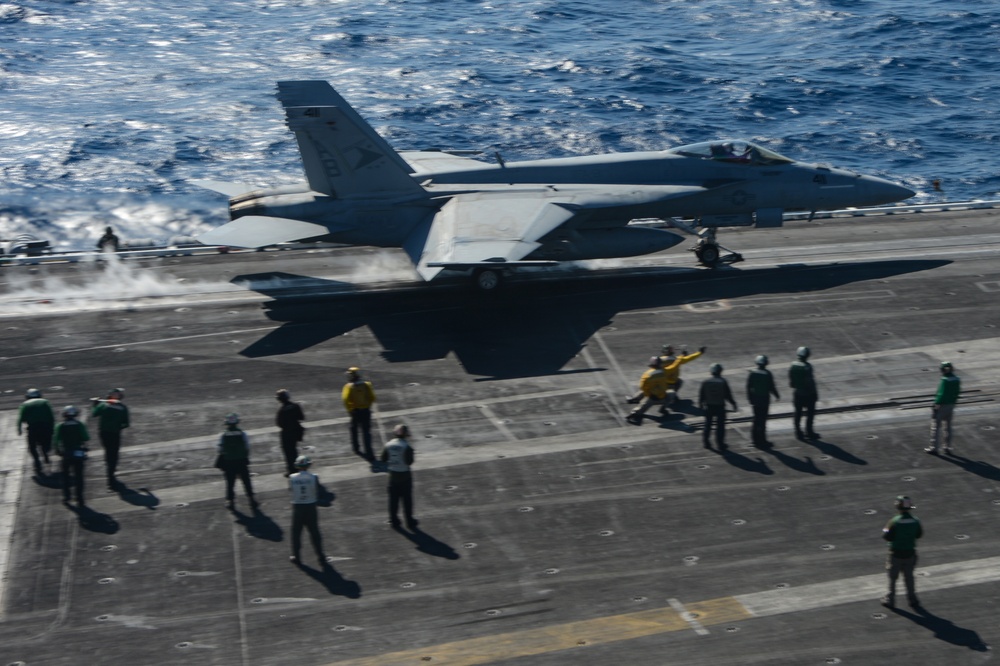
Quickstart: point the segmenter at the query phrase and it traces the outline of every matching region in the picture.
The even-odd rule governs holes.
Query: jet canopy
[[[688,157],[732,163],[762,166],[792,164],[793,160],[755,144],[742,140],[719,140],[721,141],[704,142],[668,149],[667,153]]]

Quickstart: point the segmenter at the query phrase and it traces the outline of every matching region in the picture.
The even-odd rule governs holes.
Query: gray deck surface
[[[979,664],[991,661],[1000,635],[1000,343],[1000,210],[836,219],[720,236],[748,261],[713,271],[694,267],[692,254],[681,251],[604,263],[594,271],[549,271],[508,281],[500,294],[483,296],[461,281],[420,285],[398,252],[360,248],[151,259],[113,264],[61,264],[1,269],[0,564],[3,568],[0,664],[474,664]],[[115,386],[125,386],[134,424],[125,434],[118,494],[105,490],[100,445],[88,461],[87,509],[63,506],[56,476],[35,477],[14,420],[25,389],[38,386],[57,408],[85,402]],[[628,425],[623,397],[633,390],[648,358],[667,342],[709,352],[683,368],[683,398],[690,401],[713,361],[723,363],[741,409],[731,415],[727,453],[702,448],[698,411],[688,402],[672,418]],[[414,430],[417,532],[396,532],[387,524],[385,477],[350,452],[340,389],[349,365],[359,365],[376,387],[375,441],[379,448],[398,421]],[[322,568],[307,553],[302,570],[288,563],[290,514],[274,419],[274,391],[285,386],[308,415],[305,448],[330,495],[319,513],[330,562]],[[927,533],[919,545],[922,613],[881,608],[885,546],[879,533],[900,493],[912,495]],[[212,467],[214,442],[229,411],[238,411],[252,439],[252,468],[263,511],[252,513],[238,487],[236,511],[224,508],[222,475]],[[799,442],[792,435],[786,370],[799,344],[811,347],[820,391],[819,442]],[[930,404],[942,359],[952,360],[963,382],[953,457],[926,455]],[[745,373],[758,353],[769,354],[783,399],[771,408],[771,451],[751,448]]]

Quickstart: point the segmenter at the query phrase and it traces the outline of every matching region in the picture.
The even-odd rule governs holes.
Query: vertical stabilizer
[[[288,126],[296,136],[310,189],[338,198],[347,198],[372,195],[384,196],[422,194],[425,190],[411,177],[412,170],[388,143],[374,131],[326,81],[283,81],[278,83],[278,97],[284,107]]]

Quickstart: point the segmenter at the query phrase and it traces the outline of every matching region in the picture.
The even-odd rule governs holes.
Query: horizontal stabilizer
[[[191,183],[199,187],[226,195],[231,198],[248,192],[253,190],[254,188],[248,185],[240,183],[234,183],[212,180],[192,180]]]
[[[454,262],[430,262],[426,264],[430,268],[441,268],[455,270],[468,270],[476,268],[517,268],[540,267],[551,267],[558,266],[561,262],[553,260],[522,260],[518,261],[508,261]]]
[[[197,240],[206,245],[220,245],[247,248],[255,248],[282,243],[318,238],[329,234],[333,231],[342,229],[332,229],[328,226],[292,219],[262,216],[245,216],[197,236]]]

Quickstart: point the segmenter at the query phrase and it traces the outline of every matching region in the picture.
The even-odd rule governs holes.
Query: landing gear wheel
[[[494,291],[501,285],[502,279],[502,275],[501,271],[494,269],[478,269],[474,275],[474,279],[477,287],[483,291]]]
[[[718,263],[720,255],[719,246],[713,243],[704,243],[698,247],[695,251],[696,256],[701,264],[709,267],[713,267]]]

